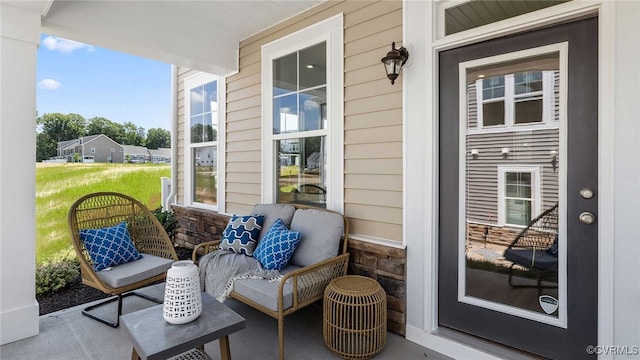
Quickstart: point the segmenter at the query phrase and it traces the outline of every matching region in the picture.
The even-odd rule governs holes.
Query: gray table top
[[[165,321],[162,314],[162,304],[121,316],[121,322],[130,340],[140,357],[145,360],[165,359],[177,355],[245,328],[245,319],[206,293],[202,293],[203,310],[201,315],[195,320],[186,324],[171,324]]]

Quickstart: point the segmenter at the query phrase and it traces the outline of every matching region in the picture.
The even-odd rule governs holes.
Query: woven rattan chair
[[[131,291],[156,282],[165,279],[167,269],[171,267],[172,262],[178,260],[173,244],[161,224],[144,204],[126,195],[112,192],[101,192],[86,195],[77,200],[71,207],[67,217],[73,245],[80,262],[81,276],[83,284],[97,289],[107,294],[115,296],[102,302],[85,308],[82,313],[87,316],[113,327],[117,327],[122,310],[122,298],[132,295],[138,296],[162,304],[162,299],[156,299],[143,294]],[[123,221],[127,223],[127,227],[136,249],[143,255],[142,259],[116,266],[109,270],[95,271],[88,253],[80,237],[80,230],[96,229],[118,225]],[[94,314],[89,311],[113,301],[118,301],[117,317],[114,322]]]
[[[509,285],[513,287],[537,287],[540,294],[543,287],[549,287],[556,288],[557,286],[542,286],[542,279],[547,276],[556,272],[558,265],[558,203],[546,210],[530,222],[528,226],[520,232],[504,252],[504,256],[507,260],[512,261],[508,279]],[[512,279],[513,271],[516,264],[534,273],[537,278],[537,285],[519,285],[513,284]]]

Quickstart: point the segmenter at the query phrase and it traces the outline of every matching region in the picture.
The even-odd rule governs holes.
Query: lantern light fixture
[[[402,47],[396,49],[395,42],[392,42],[392,49],[388,52],[386,56],[381,59],[384,65],[387,76],[391,81],[392,86],[400,73],[403,65],[404,65],[409,57],[409,54],[406,48]]]

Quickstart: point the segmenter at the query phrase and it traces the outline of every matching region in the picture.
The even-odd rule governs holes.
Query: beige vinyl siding
[[[402,1],[329,1],[240,42],[239,72],[227,78],[226,112],[226,213],[248,213],[253,205],[261,201],[261,140],[262,119],[261,46],[341,13],[344,13],[344,120],[344,142],[344,202],[345,214],[351,219],[351,233],[402,242],[402,75],[393,87],[386,78],[380,59],[388,53],[392,40],[400,47],[402,43]],[[179,179],[184,177],[184,159],[179,159]],[[179,82],[181,83],[189,72],[179,72]],[[183,191],[184,184],[179,180],[178,191]],[[179,106],[179,117],[184,114],[184,108]],[[179,100],[185,96],[179,92]]]
[[[261,170],[253,160],[260,158],[261,100],[261,46],[342,12],[344,16],[344,82],[345,86],[344,93],[345,214],[350,218],[352,233],[402,242],[402,76],[393,87],[386,78],[380,59],[389,51],[392,40],[401,45],[402,39],[402,1],[365,2],[361,1],[346,1],[325,3],[242,42],[240,49],[240,71],[227,79],[227,212],[247,211],[255,203],[260,202],[260,188]],[[235,181],[242,181],[243,186],[231,185]]]

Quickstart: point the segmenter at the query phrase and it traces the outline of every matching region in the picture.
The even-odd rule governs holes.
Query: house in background
[[[639,122],[640,73],[637,64],[640,3],[632,1],[424,1],[74,2],[54,1],[43,2],[0,2],[2,60],[13,67],[2,74],[2,108],[0,139],[3,148],[34,155],[35,142],[14,135],[34,132],[36,48],[42,32],[176,64],[172,78],[174,98],[172,204],[177,217],[201,220],[191,227],[222,227],[230,214],[246,214],[255,203],[287,200],[293,188],[312,183],[327,190],[322,206],[344,213],[350,220],[350,271],[375,278],[387,291],[389,328],[418,343],[455,358],[493,359],[518,357],[522,351],[550,358],[584,358],[598,352],[603,359],[615,356],[593,346],[636,346],[640,335],[640,275],[636,266],[640,251],[637,205],[640,201]],[[538,156],[542,189],[548,181],[543,173],[556,166],[559,206],[558,295],[554,298],[507,285],[506,274],[466,267],[464,253],[469,199],[474,182],[485,181],[483,172],[469,172],[475,148],[478,164],[489,156]],[[2,344],[39,333],[34,285],[35,253],[34,169],[13,152],[1,151],[2,209],[0,335]],[[527,61],[550,55],[558,58],[558,142],[553,144],[544,138],[543,124],[517,124],[517,111],[533,114],[538,108],[539,90],[517,93],[515,76],[530,70]],[[482,123],[495,128],[474,135],[469,127],[469,84],[483,78],[504,76],[504,94],[500,95],[500,78],[482,84]],[[529,159],[518,158],[517,168],[503,167],[505,192],[526,195]],[[393,44],[405,47],[409,56],[393,86],[379,61],[389,53]],[[477,289],[499,289],[499,297],[522,298],[545,311],[532,312],[517,302],[507,306],[482,295],[469,296],[464,283],[478,283]],[[517,196],[510,211],[510,221],[523,222],[528,216],[525,196]],[[187,244],[211,238],[220,228],[181,234],[179,240]],[[483,117],[500,111],[503,102],[505,131],[497,131],[499,117]],[[485,205],[484,222],[496,200],[475,202],[474,207]],[[306,165],[314,152],[318,170]],[[488,72],[512,64],[515,70]],[[512,136],[512,127],[529,127]],[[540,152],[524,151],[537,146]]]
[[[144,163],[150,160],[150,156],[149,149],[145,147],[141,146],[129,145],[122,145],[123,150],[124,154],[123,162],[136,163]]]
[[[169,164],[171,163],[172,153],[170,148],[161,148],[157,149],[149,149],[149,153],[151,158],[151,162],[155,164]]]
[[[58,144],[58,154],[55,159],[66,159],[67,162],[74,162],[77,157],[81,162],[114,163],[122,163],[124,158],[123,153],[123,146],[103,134],[98,135],[94,135],[82,137],[78,139],[60,142]]]

